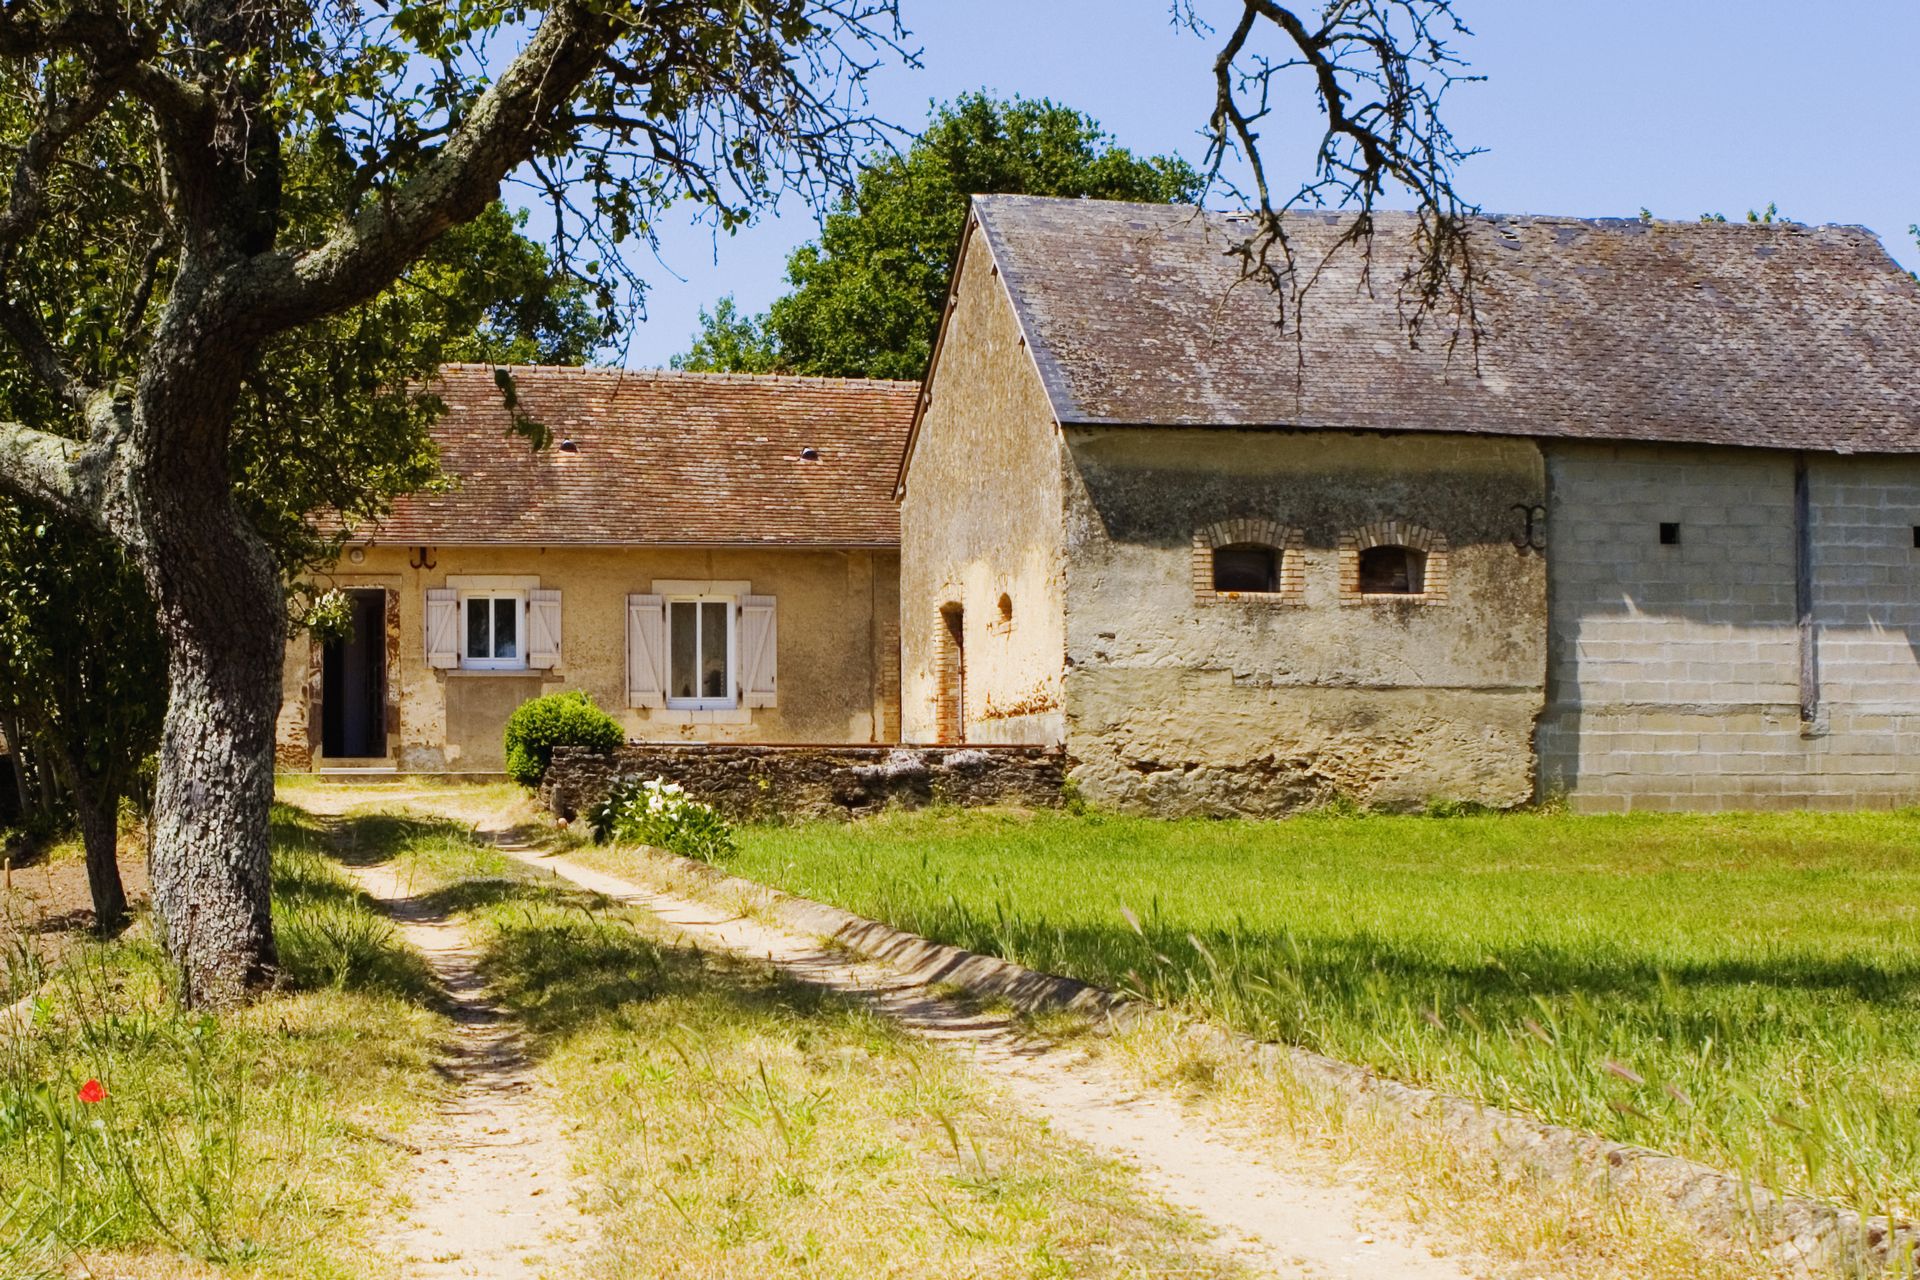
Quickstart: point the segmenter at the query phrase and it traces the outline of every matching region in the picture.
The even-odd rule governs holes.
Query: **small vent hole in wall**
[[[1659,527],[1659,544],[1669,546],[1678,545],[1680,541],[1680,524],[1676,522],[1660,522]]]
[[[1920,525],[1913,526],[1913,544],[1916,549],[1920,549]]]

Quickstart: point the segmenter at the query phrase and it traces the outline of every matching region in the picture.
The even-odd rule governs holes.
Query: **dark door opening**
[[[378,758],[387,755],[385,714],[386,692],[386,592],[381,589],[349,591],[354,632],[350,641],[328,641],[323,652],[322,681],[322,756],[330,758]]]
[[[950,604],[941,609],[943,632],[939,639],[941,645],[936,733],[937,740],[945,745],[965,742],[966,711],[965,686],[964,613],[960,605]]]

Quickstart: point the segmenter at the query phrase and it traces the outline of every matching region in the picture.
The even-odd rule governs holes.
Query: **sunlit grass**
[[[274,907],[290,988],[242,1012],[223,1016],[182,1012],[171,998],[171,972],[142,923],[120,941],[74,948],[45,976],[30,1030],[0,1039],[0,1275],[24,1277],[105,1274],[124,1276],[365,1277],[391,1273],[366,1247],[383,1180],[399,1160],[392,1136],[435,1105],[441,1091],[431,1065],[446,1024],[426,1007],[426,970],[322,853],[324,836],[305,814],[276,810]],[[105,1100],[88,1105],[77,1092],[91,1078],[105,1086]]]
[[[733,870],[961,946],[1138,993],[1236,1027],[1568,1124],[1740,1170],[1782,1189],[1811,1191],[1872,1212],[1920,1213],[1920,824],[1914,814],[1577,817],[1552,814],[1443,818],[1312,818],[1281,822],[1173,822],[1102,816],[930,812],[892,815],[862,824],[744,830]]]
[[[530,1046],[580,1136],[577,1157],[603,1226],[582,1274],[592,1277],[744,1277],[788,1272],[831,1280],[887,1275],[1048,1277],[1231,1276],[1241,1273],[1202,1245],[1194,1224],[1143,1196],[1128,1172],[1057,1139],[988,1091],[961,1061],[916,1039],[858,1004],[783,980],[764,964],[728,961],[677,942],[648,917],[542,875],[474,841],[459,823],[368,814],[353,819],[353,847],[399,874],[415,893],[456,911],[479,933],[491,991],[528,1029]]]

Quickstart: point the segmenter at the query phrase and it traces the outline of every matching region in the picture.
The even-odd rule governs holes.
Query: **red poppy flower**
[[[78,1097],[81,1102],[87,1104],[95,1104],[105,1100],[107,1093],[103,1085],[96,1079],[89,1079],[78,1089]]]

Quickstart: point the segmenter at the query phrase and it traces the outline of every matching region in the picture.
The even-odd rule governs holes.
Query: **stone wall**
[[[1066,740],[1075,779],[1094,803],[1159,813],[1276,814],[1343,796],[1386,808],[1415,807],[1436,798],[1506,807],[1528,802],[1534,786],[1533,732],[1545,693],[1547,564],[1527,537],[1528,514],[1545,500],[1544,462],[1531,441],[1456,436],[1130,427],[1071,429],[1067,525]],[[1283,549],[1276,591],[1226,594],[1211,591],[1209,546],[1249,541]],[[1388,542],[1428,551],[1425,590],[1412,596],[1360,593],[1358,551]]]
[[[1063,457],[1058,429],[984,235],[970,228],[958,273],[953,304],[916,439],[902,503],[902,653],[904,738],[911,742],[1059,744],[1062,733],[1063,588],[1062,531]],[[963,654],[955,654],[944,613],[958,615]],[[956,681],[964,690],[964,717],[953,715]]]
[[[1548,451],[1552,498],[1550,686],[1539,734],[1542,789],[1587,810],[1890,806],[1920,798],[1920,459],[1809,456],[1806,581],[1812,618],[1803,662],[1794,455],[1758,450],[1555,444]],[[1661,524],[1676,526],[1663,544]]]
[[[1066,762],[1058,749],[1034,747],[871,747],[631,744],[609,754],[582,748],[557,748],[539,797],[552,812],[571,820],[604,798],[616,777],[666,778],[735,820],[766,821],[862,816],[896,804],[914,808],[929,803],[1055,807],[1061,804]]]

